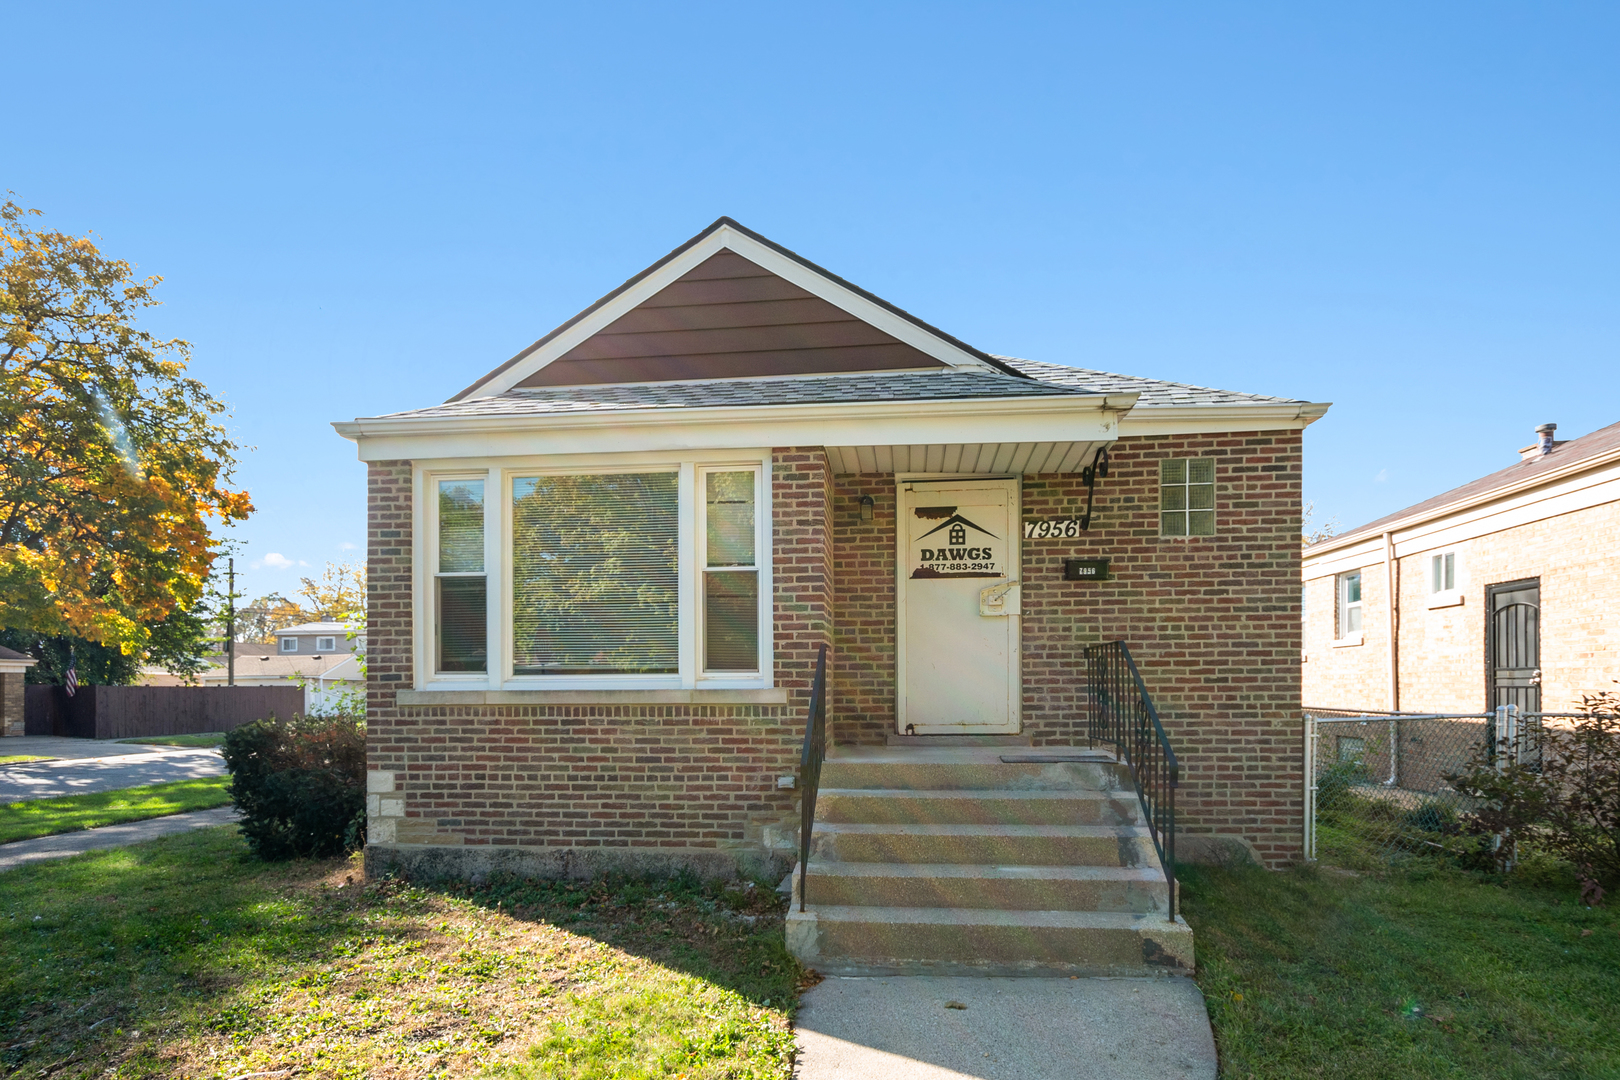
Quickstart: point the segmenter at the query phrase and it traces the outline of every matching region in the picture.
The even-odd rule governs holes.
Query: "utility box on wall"
[[[1069,558],[1064,560],[1064,580],[1073,581],[1084,581],[1107,580],[1111,579],[1109,559],[1091,559]]]

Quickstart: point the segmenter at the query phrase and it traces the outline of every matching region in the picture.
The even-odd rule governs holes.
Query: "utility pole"
[[[234,639],[235,635],[234,618],[235,613],[234,602],[235,598],[234,585],[234,558],[228,558],[228,579],[226,639],[227,651],[227,686],[234,686],[235,664]]]

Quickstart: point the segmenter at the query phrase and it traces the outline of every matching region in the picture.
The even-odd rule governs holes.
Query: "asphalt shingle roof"
[[[985,371],[954,370],[942,372],[838,375],[788,379],[748,379],[528,388],[511,390],[496,396],[460,400],[422,409],[388,415],[390,419],[469,416],[548,415],[625,410],[867,402],[891,400],[917,401],[986,398],[1086,395],[1095,391]]]
[[[1051,384],[1097,393],[1139,392],[1138,404],[1148,406],[1268,404],[1306,404],[1301,400],[1216,389],[1168,381],[1067,366],[1007,356],[995,356],[1000,360],[1029,377]]]
[[[995,357],[1020,374],[972,370],[833,375],[785,379],[749,379],[523,388],[488,397],[460,399],[421,409],[389,414],[389,419],[559,415],[634,410],[909,401],[1138,393],[1140,405],[1157,406],[1272,404],[1304,404],[1297,399],[1249,394],[1009,357]]]

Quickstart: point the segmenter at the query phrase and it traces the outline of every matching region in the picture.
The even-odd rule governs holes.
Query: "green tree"
[[[106,646],[137,662],[155,648],[164,649],[164,625],[184,639],[175,614],[193,613],[201,602],[215,552],[209,525],[243,519],[253,510],[247,493],[230,488],[235,446],[217,420],[225,408],[202,383],[185,375],[190,345],[180,339],[160,340],[134,323],[138,312],[152,305],[156,276],[139,281],[129,263],[105,257],[89,238],[29,227],[28,219],[39,214],[6,200],[0,207],[0,609],[2,628],[46,639],[81,640]]]

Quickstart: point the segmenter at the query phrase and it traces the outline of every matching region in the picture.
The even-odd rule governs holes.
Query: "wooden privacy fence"
[[[304,711],[304,690],[296,686],[276,687],[254,686],[222,687],[166,686],[81,686],[72,698],[59,686],[31,685],[25,687],[25,734],[103,739],[226,731],[272,715],[285,719]]]

